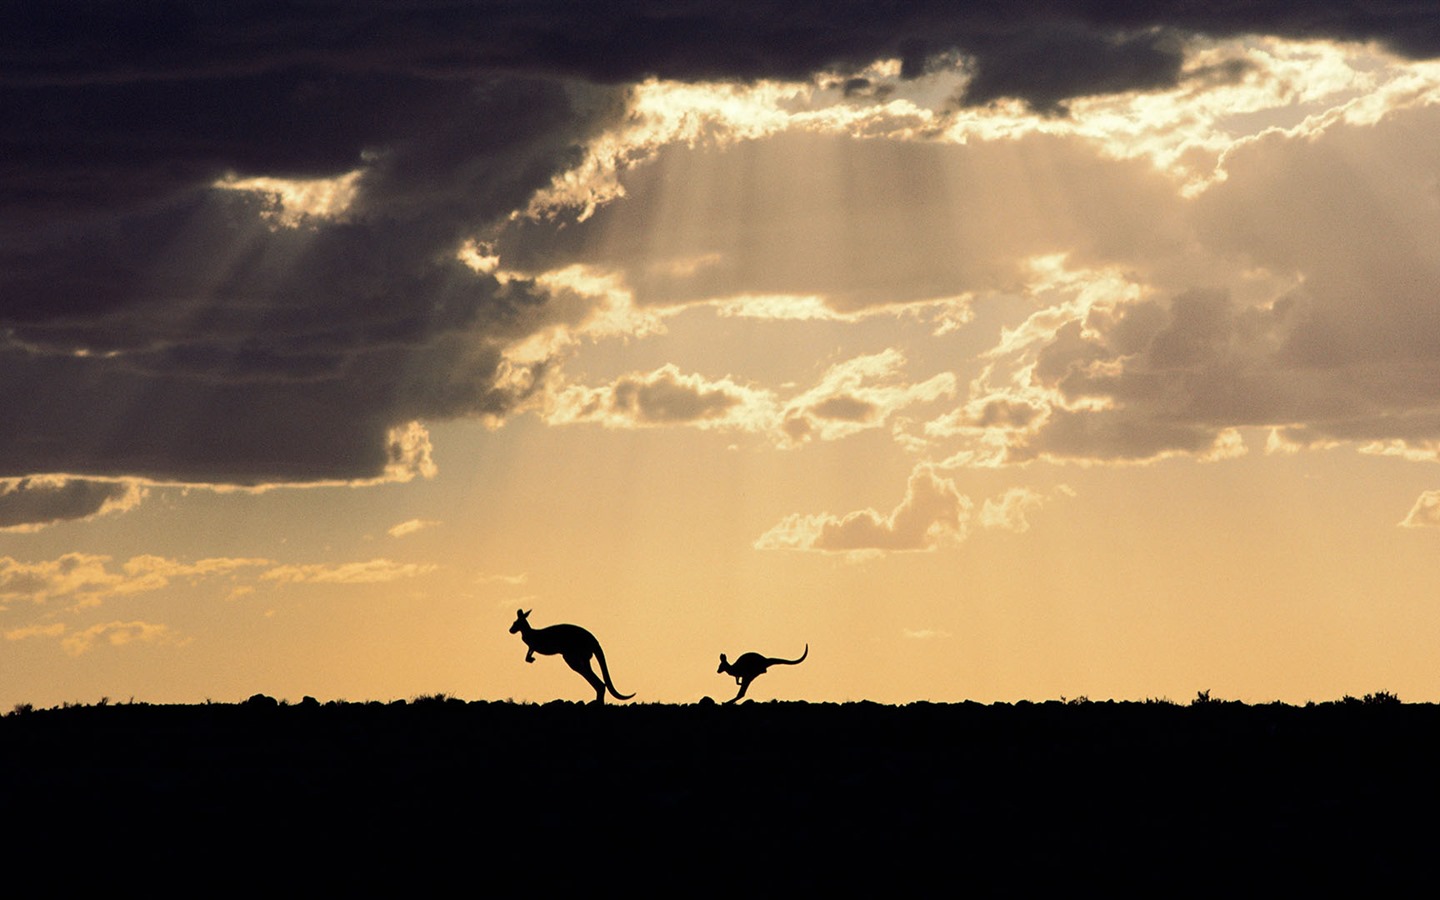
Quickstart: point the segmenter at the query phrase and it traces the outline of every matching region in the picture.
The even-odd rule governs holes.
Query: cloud
[[[22,602],[35,609],[63,600],[72,611],[171,588],[176,582],[194,586],[224,578],[223,595],[231,600],[254,593],[256,583],[285,584],[379,584],[423,576],[437,570],[437,565],[398,563],[383,559],[337,564],[279,564],[264,558],[218,557],[187,561],[153,555],[137,555],[117,564],[110,556],[68,553],[54,559],[30,562],[0,556],[0,611]],[[134,640],[174,642],[179,639],[161,626],[138,627],[141,623],[110,623],[67,636],[66,645],[70,652],[84,652],[100,637],[113,644]],[[42,621],[8,629],[4,635],[11,640],[62,635],[67,629],[52,622]],[[46,619],[54,614],[43,610],[36,613]]]
[[[1023,487],[1010,488],[998,499],[984,501],[979,517],[980,524],[987,529],[998,529],[1016,532],[1026,532],[1029,528],[1029,515],[1043,506],[1047,499],[1044,495],[1031,489]]]
[[[397,538],[412,534],[423,529],[440,524],[438,521],[420,519],[416,518],[400,523],[387,530],[389,536]]]
[[[966,538],[973,503],[959,492],[952,481],[937,476],[930,468],[921,466],[911,474],[904,499],[888,515],[869,509],[844,514],[791,515],[758,538],[754,547],[764,550],[797,550],[860,555],[882,552],[933,550],[945,543],[957,542]]]
[[[602,387],[571,385],[553,387],[545,405],[545,419],[552,424],[596,423],[612,428],[672,427],[685,426],[706,429],[728,429],[767,435],[783,446],[797,446],[811,440],[838,440],[865,430],[883,427],[899,410],[954,395],[955,377],[943,372],[917,384],[904,380],[905,355],[893,349],[850,359],[830,366],[813,387],[784,402],[774,391],[741,383],[729,376],[717,379],[682,372],[672,363],[647,373],[629,373]]]
[[[71,595],[96,596],[112,591],[125,580],[122,575],[107,571],[106,564],[111,557],[76,553],[68,553],[54,560],[37,563],[27,563],[8,557],[0,558],[0,600],[25,599],[40,605],[53,598]]]
[[[269,560],[254,558],[209,558],[190,563],[153,555],[134,556],[115,569],[110,556],[71,552],[49,561],[23,562],[10,557],[0,557],[0,600],[26,600],[41,605],[58,598],[75,598],[82,606],[96,605],[110,598],[162,589],[179,579],[195,584],[202,579],[269,564]]]
[[[261,580],[278,582],[284,584],[363,584],[384,583],[426,575],[436,570],[438,566],[431,564],[399,563],[378,558],[368,561],[338,564],[308,564],[300,565],[288,564],[269,569],[260,576]]]
[[[524,573],[514,575],[502,574],[482,574],[475,579],[475,584],[483,584],[498,583],[516,586],[525,584],[528,580],[528,575]]]
[[[66,632],[66,626],[62,623],[49,623],[51,624],[25,626],[4,631],[3,635],[6,640],[15,641],[24,640],[32,638],[58,638]]]
[[[1412,528],[1433,527],[1440,527],[1440,491],[1426,491],[1421,494],[1404,520],[1398,524],[1402,527]]]
[[[894,551],[928,551],[965,540],[974,524],[987,530],[1028,531],[1030,516],[1053,498],[1027,487],[1012,487],[996,499],[987,499],[976,516],[972,499],[960,493],[952,480],[939,476],[934,465],[920,464],[911,472],[904,499],[886,515],[869,508],[845,514],[792,514],[757,539],[754,546],[763,550],[794,550],[841,553],[858,558]],[[1055,489],[1055,495],[1072,496],[1073,490],[1064,484]]]
[[[0,479],[0,530],[32,531],[64,521],[87,520],[109,514],[128,511],[138,505],[147,495],[147,488],[134,481],[103,481],[55,476],[39,476],[27,478]]]
[[[1056,114],[1087,98],[1178,87],[1202,69],[1186,68],[1187,36],[1273,35],[1377,42],[1416,58],[1440,52],[1435,12],[1423,4],[1216,5],[1174,1],[1119,7],[1051,0],[1016,10],[913,0],[879,10],[857,0],[798,10],[788,3],[670,5],[666,3],[510,5],[466,2],[412,9],[364,0],[341,8],[284,7],[260,0],[207,7],[0,5],[0,108],[5,109],[0,226],[0,416],[13,438],[0,444],[0,479],[62,474],[93,485],[33,502],[81,510],[103,491],[95,483],[130,479],[216,485],[368,483],[427,470],[392,435],[455,417],[499,421],[536,400],[558,360],[540,353],[520,363],[508,351],[574,313],[542,283],[467,266],[460,249],[500,228],[574,171],[627,114],[644,80],[811,83],[820,75],[850,108],[888,103],[920,75],[941,69],[962,75],[958,104],[1003,106],[1012,98]],[[1145,190],[1114,191],[1115,179],[1143,184],[1122,161],[1102,160],[1067,186],[1070,208],[1086,211],[1067,227],[1021,225],[1015,195],[987,190],[986,166],[956,173],[949,218],[923,227],[878,178],[853,177],[853,238],[873,250],[854,273],[822,269],[838,239],[809,224],[840,220],[797,204],[752,223],[759,256],[737,264],[734,236],[655,233],[662,259],[717,259],[694,271],[633,268],[639,306],[750,296],[819,296],[839,314],[1014,286],[1018,259],[1070,249],[1076,261],[1139,256],[1173,236],[1149,212]],[[1381,247],[1372,289],[1394,289],[1410,320],[1388,316],[1351,334],[1327,302],[1354,286],[1279,228],[1252,244],[1263,265],[1282,272],[1289,252],[1321,267],[1287,346],[1302,362],[1373,350],[1397,333],[1413,351],[1435,332],[1416,299],[1427,296],[1428,269],[1412,288],[1400,283],[1406,260],[1434,258],[1347,228],[1345,234]],[[830,149],[823,137],[789,136],[720,160],[664,154],[629,181],[631,216],[655,214],[659,180],[698,165],[732,177],[739,165],[762,175],[747,190],[791,187],[797,197],[825,197],[822,166],[797,172],[772,161]],[[618,409],[634,421],[725,421],[730,390],[702,396],[677,379],[637,381]],[[1326,184],[1325,201],[1357,210],[1355,227],[1377,218],[1331,160],[1257,140],[1247,164],[1289,161]],[[870,143],[856,150],[865,174],[902,171],[931,183],[953,149]],[[1122,423],[1066,422],[1068,408],[1034,452],[1104,453],[1128,440]],[[1208,424],[1196,424],[1123,453],[1199,447]],[[1283,179],[1280,209],[1311,217],[1323,209]],[[504,247],[537,273],[555,247]],[[1033,155],[1008,162],[1021,184],[1047,169]],[[1391,132],[1390,162],[1428,144]],[[977,140],[976,154],[988,157],[1033,149]],[[845,422],[845,399],[835,397],[819,420]],[[899,60],[893,76],[875,68],[879,60]],[[889,118],[922,121],[900,104]]]
[[[754,430],[773,420],[773,399],[767,392],[739,384],[728,378],[710,381],[700,376],[684,374],[672,363],[648,373],[634,373],[622,376],[609,385],[597,388],[572,385],[557,392],[549,401],[545,416],[553,424],[595,422],[611,427],[633,427],[687,425],[705,428],[737,428]]]
[[[1161,30],[1147,29],[1134,32],[1118,32],[1078,23],[1056,24],[997,33],[980,39],[975,73],[958,99],[965,105],[982,105],[1003,98],[1025,98],[1035,109],[1049,113],[1065,112],[1064,101],[1077,96],[1160,89],[1178,82],[1183,60],[1177,36]],[[1058,58],[1068,61],[1062,67],[1054,63]]]
[[[564,75],[611,83],[641,80],[650,75],[687,80],[725,78],[796,78],[827,69],[858,71],[877,58],[902,58],[907,76],[921,71],[937,56],[959,52],[1018,95],[1061,96],[1145,86],[1156,81],[1170,36],[1180,31],[1219,37],[1259,33],[1310,39],[1377,40],[1411,56],[1435,55],[1440,46],[1433,10],[1424,4],[1355,4],[1349,0],[1322,0],[1302,5],[1207,3],[1167,0],[1123,7],[1059,0],[1031,3],[1021,10],[933,0],[910,0],[878,10],[862,0],[845,0],[803,9],[781,0],[744,4],[690,4],[682,12],[659,0],[619,4],[545,2],[518,7],[483,2],[400,9],[379,2],[356,2],[341,8],[283,8],[263,2],[229,4],[200,16],[183,4],[152,11],[8,7],[3,20],[3,58],[15,61],[10,82],[60,86],[113,81],[126,74],[175,79],[183,76],[256,80],[299,68],[457,76],[499,72]],[[307,158],[322,129],[299,114],[302,108],[281,111],[292,118],[298,135],[281,159]],[[201,117],[211,136],[235,141],[247,132],[223,127],[219,116]],[[389,110],[404,114],[424,94],[391,99]],[[188,108],[202,114],[214,94],[207,91]],[[1022,62],[1038,72],[1024,79],[1013,72]],[[327,99],[322,81],[313,92],[315,104]],[[351,115],[330,127],[351,126]]]
[[[391,436],[419,420],[505,415],[527,394],[502,350],[545,323],[546,290],[471,269],[456,254],[464,238],[516,209],[572,161],[590,132],[618,110],[615,91],[512,78],[490,84],[379,73],[340,79],[288,71],[253,76],[229,75],[26,87],[0,81],[0,93],[17,96],[17,116],[6,132],[23,145],[25,192],[0,237],[0,363],[8,377],[0,414],[19,438],[0,447],[0,473],[23,475],[60,471],[98,478],[140,476],[159,481],[248,485],[388,479],[409,459]],[[339,218],[313,217],[294,227],[275,226],[265,194],[212,187],[230,171],[283,176],[324,176],[356,171],[353,198]],[[139,155],[120,149],[143,139],[151,150]],[[85,121],[84,137],[54,122]]]
[[[951,633],[943,630],[929,629],[908,629],[902,629],[902,636],[908,639],[917,640],[926,640],[947,639],[953,636]]]
[[[135,643],[163,645],[183,645],[190,640],[178,634],[167,625],[142,621],[113,621],[94,625],[86,629],[63,637],[61,644],[65,652],[73,656],[80,656],[90,651],[98,641],[114,647],[120,647]]]
[[[1372,122],[1333,118],[1298,137],[1274,131],[1241,143],[1226,155],[1226,176],[1184,206],[1161,212],[1193,240],[1180,252],[1161,252],[1131,268],[1087,268],[1069,259],[1045,277],[1033,272],[1031,294],[1041,308],[1023,326],[1004,333],[962,407],[928,424],[929,436],[962,438],[976,464],[1003,461],[1143,462],[1176,455],[1221,459],[1244,451],[1242,428],[1270,430],[1274,447],[1351,445],[1365,452],[1434,460],[1440,439],[1440,317],[1432,298],[1440,293],[1440,211],[1430,194],[1406,186],[1435,183],[1435,164],[1419,147],[1440,134],[1440,106],[1427,102],[1391,110]]]
[[[815,387],[786,403],[780,427],[790,441],[798,443],[814,438],[833,440],[864,430],[883,426],[895,413],[912,405],[931,402],[955,394],[956,380],[952,373],[940,373],[920,383],[907,383],[900,377],[906,358],[899,350],[889,349],[878,353],[858,357],[830,366]]]

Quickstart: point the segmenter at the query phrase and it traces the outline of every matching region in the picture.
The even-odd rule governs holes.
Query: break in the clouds
[[[463,3],[421,7],[363,2],[321,9],[256,1],[215,5],[0,3],[0,198],[0,366],[4,527],[44,524],[122,508],[124,479],[243,486],[395,480],[431,473],[423,423],[462,417],[500,421],[554,387],[555,354],[513,351],[576,313],[539,276],[596,250],[566,244],[583,228],[526,230],[512,218],[558,184],[589,191],[577,168],[627,120],[634,85],[647,79],[808,82],[822,74],[843,105],[885,104],[937,70],[956,74],[955,87],[936,107],[964,111],[1016,101],[1056,122],[1085,100],[1246,77],[1247,65],[1190,66],[1189,48],[1202,39],[1260,35],[1373,42],[1411,59],[1440,53],[1440,25],[1428,5],[1323,2],[1286,6],[1165,2],[1121,6],[1050,0],[1018,9],[934,1],[823,4]],[[1084,140],[977,134],[970,154],[878,141],[851,148],[873,169],[905,174],[916,197],[944,181],[956,191],[943,221],[892,201],[890,182],[856,176],[847,182],[862,217],[809,208],[751,217],[745,234],[653,230],[669,263],[710,259],[702,266],[634,268],[626,273],[639,305],[776,296],[819,297],[832,313],[1018,288],[1026,259],[1068,252],[1073,267],[1135,264],[1155,295],[1051,337],[1026,349],[1050,368],[989,385],[1014,408],[1040,411],[1003,438],[1012,458],[1149,458],[1169,452],[1209,452],[1231,426],[1268,423],[1290,440],[1434,441],[1434,287],[1432,120],[1422,111],[1378,121],[1360,158],[1416,187],[1393,196],[1346,166],[1347,125],[1308,143],[1269,133],[1227,153],[1224,182],[1181,211],[1173,184],[1138,160],[1096,153]],[[731,422],[752,403],[749,385],[661,370],[596,389],[577,408],[639,424]],[[674,153],[636,171],[629,199],[589,218],[596,226],[661,210],[660,181],[736,163]],[[852,390],[794,406],[796,436],[884,419],[884,399]],[[1219,258],[1228,274],[1261,269],[1299,286],[1258,303],[1236,286],[1184,279]],[[802,199],[823,197],[822,166],[774,168],[762,158],[761,180]],[[1071,214],[1048,224],[1004,186],[1003,171],[1067,202]],[[849,268],[816,264],[838,228],[870,251]],[[811,134],[745,151],[818,159],[834,148]],[[479,238],[494,239],[510,272],[470,264],[460,252]],[[1217,321],[1190,319],[1186,296],[1234,297]],[[730,220],[735,196],[684,211],[698,227]],[[17,480],[58,473],[74,480],[55,490]],[[934,122],[906,140],[944,134]],[[1062,155],[1082,166],[1048,169]],[[1201,248],[1185,264],[1176,247]]]

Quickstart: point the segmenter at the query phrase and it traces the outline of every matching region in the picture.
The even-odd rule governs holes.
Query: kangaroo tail
[[[627,700],[633,698],[635,694],[624,695],[620,693],[617,688],[613,685],[604,654],[597,642],[595,654],[600,666],[605,686],[613,697],[620,700]]]
[[[808,643],[807,643],[801,657],[793,660],[775,659],[770,660],[770,664],[784,664],[791,665],[798,664],[804,661],[808,655]]]

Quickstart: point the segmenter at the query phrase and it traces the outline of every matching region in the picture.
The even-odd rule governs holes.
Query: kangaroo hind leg
[[[743,698],[748,688],[751,679],[736,679],[740,686],[739,691],[735,697],[727,703],[736,703],[739,699]]]
[[[602,679],[595,674],[591,662],[591,655],[587,653],[583,655],[577,654],[564,656],[565,662],[575,671],[584,677],[589,684],[596,690],[596,704],[604,704],[605,685]]]

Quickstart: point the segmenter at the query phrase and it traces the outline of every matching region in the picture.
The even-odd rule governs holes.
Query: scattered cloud
[[[68,553],[54,560],[35,563],[25,563],[9,557],[0,558],[0,600],[26,600],[42,605],[55,597],[77,596],[84,598],[98,597],[115,590],[125,582],[124,575],[105,569],[110,557],[76,553]]]
[[[1413,528],[1432,527],[1440,527],[1440,491],[1426,491],[1421,494],[1404,520],[1399,523],[1401,527]]]
[[[475,581],[476,584],[483,584],[498,583],[515,586],[524,585],[528,580],[528,576],[525,572],[518,574],[483,574],[478,576]]]
[[[571,385],[557,392],[547,404],[546,419],[553,424],[592,422],[614,428],[687,425],[704,428],[736,428],[746,430],[761,430],[774,419],[773,398],[768,392],[740,384],[727,377],[711,381],[697,375],[684,374],[671,363],[649,373],[634,373],[620,377],[610,385],[594,388]]]
[[[1024,532],[1029,529],[1029,515],[1043,506],[1047,498],[1042,494],[1031,489],[1022,487],[1008,489],[999,499],[988,499],[984,501],[978,520],[983,528]]]
[[[953,636],[949,631],[933,629],[908,629],[902,629],[902,637],[914,640],[930,640],[947,639]]]
[[[395,538],[403,537],[414,533],[426,528],[442,524],[438,521],[415,518],[398,524],[387,530],[388,535]]]
[[[867,430],[885,427],[900,410],[952,396],[956,392],[954,375],[945,371],[916,384],[905,380],[905,355],[892,349],[831,365],[815,386],[784,401],[772,390],[741,383],[728,376],[717,379],[682,372],[672,363],[648,373],[630,373],[601,388],[570,384],[556,389],[546,402],[545,419],[552,424],[596,423],[611,428],[682,426],[766,434],[783,446],[797,446],[812,440],[837,440]]]
[[[53,560],[30,563],[0,556],[0,600],[27,600],[36,604],[44,604],[54,599],[71,598],[84,606],[95,605],[110,598],[162,589],[179,579],[195,584],[203,579],[270,564],[269,560],[254,558],[210,558],[188,563],[153,555],[136,556],[113,568],[111,556],[77,553],[67,553]]]
[[[765,550],[795,550],[842,553],[858,559],[894,551],[927,551],[965,540],[973,525],[989,530],[1028,531],[1031,516],[1056,495],[1073,496],[1074,490],[1062,484],[1050,496],[1027,487],[1013,487],[996,499],[985,499],[977,516],[972,499],[960,493],[952,480],[940,476],[933,464],[921,464],[912,471],[903,500],[886,515],[869,508],[845,514],[792,514],[757,539],[755,548]]]
[[[814,388],[790,400],[786,405],[781,429],[790,441],[798,443],[814,438],[833,440],[864,430],[883,426],[893,414],[911,405],[930,402],[954,395],[957,381],[952,373],[942,372],[920,383],[907,383],[900,376],[906,360],[901,351],[889,349],[876,354],[857,357],[830,367]]]
[[[883,552],[933,550],[944,544],[963,540],[967,535],[973,503],[960,494],[952,481],[937,476],[930,467],[920,466],[911,474],[904,499],[887,514],[867,509],[840,515],[827,514],[791,515],[757,539],[755,548],[765,550],[801,550],[864,556]]]
[[[157,645],[184,645],[191,640],[178,634],[167,625],[140,621],[114,621],[106,623],[97,624],[83,630],[64,636],[60,644],[68,655],[78,656],[88,653],[98,642],[118,647],[139,643]]]
[[[66,632],[66,626],[62,623],[54,622],[54,623],[25,626],[6,630],[2,633],[6,640],[15,641],[24,640],[32,638],[58,638]]]
[[[284,584],[355,584],[384,583],[426,575],[439,568],[434,564],[399,563],[379,558],[368,561],[338,564],[281,565],[267,570],[260,576],[261,580],[278,582]]]

